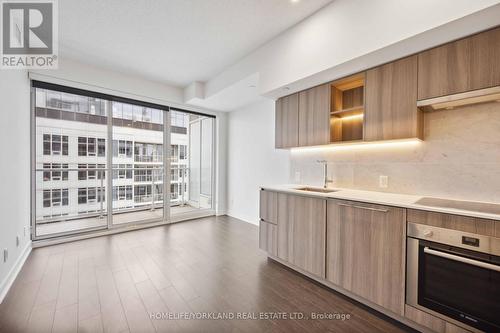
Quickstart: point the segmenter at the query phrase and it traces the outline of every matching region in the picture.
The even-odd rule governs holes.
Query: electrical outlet
[[[380,175],[379,178],[379,187],[382,188],[387,188],[388,186],[388,176],[382,175]]]
[[[295,172],[294,181],[296,183],[300,183],[301,179],[301,173],[298,171]]]
[[[19,247],[20,241],[20,240],[19,236],[16,236],[16,247]]]
[[[3,254],[3,259],[4,263],[7,262],[8,258],[8,249],[4,249]]]

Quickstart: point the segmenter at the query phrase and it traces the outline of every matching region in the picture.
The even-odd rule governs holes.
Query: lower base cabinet
[[[329,199],[274,192],[261,195],[262,212],[270,212],[261,215],[259,234],[259,247],[271,256],[279,258],[292,268],[310,273],[320,281],[328,282],[383,308],[398,316],[409,320],[439,333],[464,333],[469,331],[459,326],[405,304],[405,262],[407,210],[403,208],[385,206],[344,200]],[[414,211],[408,209],[408,220],[419,218],[421,223],[422,218]],[[270,223],[266,218],[277,222]]]
[[[278,193],[278,257],[302,269],[319,277],[325,278],[326,224],[326,199],[320,199],[316,198]]]
[[[274,256],[277,256],[278,243],[277,240],[277,225],[261,220],[259,226],[259,248],[265,251]]]
[[[406,233],[405,209],[353,202],[334,200],[328,200],[327,207],[327,238],[326,279],[331,282],[349,291],[398,314],[404,315],[405,278],[405,241]]]

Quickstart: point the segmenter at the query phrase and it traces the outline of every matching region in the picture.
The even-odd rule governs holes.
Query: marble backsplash
[[[320,160],[327,160],[329,169],[329,177],[334,179],[333,187],[338,187],[389,192],[492,202],[500,202],[500,103],[495,102],[486,104],[425,113],[425,141],[406,145],[374,147],[366,147],[337,151],[318,149],[291,151],[290,182],[314,185],[323,185],[323,166],[315,161]],[[379,175],[388,176],[388,188],[379,188]],[[300,178],[296,178],[296,172],[300,173]]]

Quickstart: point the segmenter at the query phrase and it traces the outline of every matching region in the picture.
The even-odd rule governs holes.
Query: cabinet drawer
[[[500,221],[491,220],[450,214],[448,214],[421,210],[409,209],[407,211],[407,221],[410,222],[428,225],[438,227],[473,233],[489,236],[500,237]]]
[[[277,202],[278,194],[279,193],[265,190],[260,190],[260,211],[259,215],[260,219],[265,221],[269,223],[277,224],[277,214],[278,206]]]
[[[266,222],[261,220],[259,226],[259,248],[265,251],[274,256],[277,256],[277,226],[274,224]]]

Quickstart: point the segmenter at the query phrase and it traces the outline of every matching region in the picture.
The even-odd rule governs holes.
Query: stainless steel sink
[[[306,187],[302,187],[300,188],[296,188],[295,190],[311,192],[326,193],[328,193],[337,192],[338,190],[329,189],[321,188]]]

